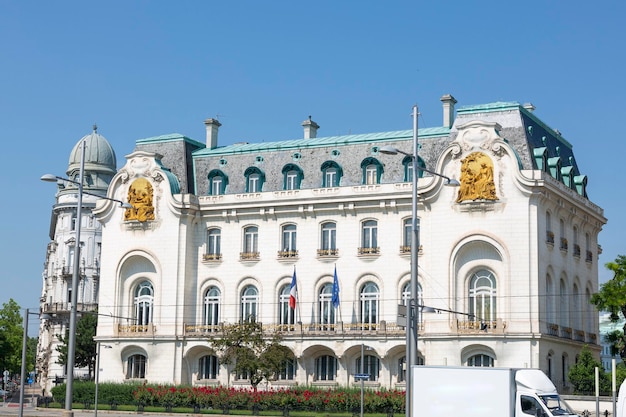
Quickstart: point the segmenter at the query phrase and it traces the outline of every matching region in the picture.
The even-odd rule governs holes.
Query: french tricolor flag
[[[289,305],[291,309],[295,310],[296,306],[297,296],[297,290],[296,273],[295,266],[291,284],[290,291]]]

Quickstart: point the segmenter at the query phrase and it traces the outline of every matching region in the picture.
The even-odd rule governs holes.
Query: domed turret
[[[84,187],[92,192],[103,191],[105,195],[109,184],[116,171],[116,156],[114,150],[105,137],[97,133],[97,126],[94,125],[92,133],[87,135],[80,139],[74,147],[70,154],[68,169],[66,172],[69,178],[74,179],[78,177],[80,166],[82,142],[85,141],[85,151],[84,166],[85,172]],[[71,187],[70,183],[67,187]]]

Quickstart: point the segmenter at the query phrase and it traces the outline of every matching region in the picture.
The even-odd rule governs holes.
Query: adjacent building
[[[77,185],[68,181],[59,181],[57,185],[56,201],[52,209],[48,244],[42,277],[43,283],[39,309],[45,318],[41,320],[39,333],[37,367],[40,381],[47,393],[55,382],[63,381],[67,374],[67,369],[59,363],[59,335],[65,335],[68,330],[71,304],[77,302],[77,312],[96,313],[97,307],[101,256],[101,226],[91,212],[99,196],[106,196],[109,183],[116,173],[116,156],[110,144],[97,130],[95,125],[93,132],[81,138],[71,151],[67,171],[67,178],[74,181],[79,178],[81,151],[80,143],[86,142],[84,191],[88,193],[84,195],[81,223],[80,243],[79,294],[72,294],[73,265],[76,254],[76,233]],[[88,374],[88,369],[74,369],[74,375],[81,376]]]
[[[97,341],[102,345],[100,381],[141,381],[198,385],[248,385],[246,374],[235,375],[211,349],[207,339],[220,334],[223,324],[255,319],[269,332],[280,332],[293,355],[271,386],[305,385],[328,386],[353,384],[362,364],[372,387],[404,387],[405,329],[399,325],[398,305],[406,303],[409,292],[411,240],[412,130],[333,136],[320,136],[321,127],[310,118],[301,123],[305,131],[300,139],[218,146],[219,120],[206,119],[206,141],[200,142],[177,134],[141,139],[109,183],[107,197],[130,202],[134,208],[126,210],[108,199],[98,201],[93,212],[102,229]],[[566,374],[584,344],[599,354],[598,315],[588,300],[598,288],[598,235],[606,221],[602,210],[587,197],[587,177],[580,171],[571,143],[535,115],[533,106],[508,101],[456,108],[456,100],[450,95],[443,96],[443,125],[419,129],[418,165],[460,181],[460,188],[446,187],[444,178],[418,171],[419,263],[419,304],[439,309],[440,314],[421,313],[418,348],[420,362],[431,365],[539,367],[563,390],[567,390]],[[393,146],[410,154],[406,157],[381,154],[381,146]],[[298,290],[295,309],[288,304],[294,275]],[[339,305],[331,301],[335,279],[339,288]]]

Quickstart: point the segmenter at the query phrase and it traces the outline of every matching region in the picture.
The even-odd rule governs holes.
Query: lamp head
[[[39,178],[43,181],[48,182],[57,182],[59,178],[56,176],[52,174],[46,174]]]
[[[383,154],[390,155],[396,155],[399,153],[397,148],[390,146],[381,146],[378,151]]]
[[[124,202],[123,201],[120,205],[121,208],[128,209],[132,209],[133,207],[130,203]]]

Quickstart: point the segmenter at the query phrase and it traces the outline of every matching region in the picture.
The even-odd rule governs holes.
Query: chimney
[[[454,122],[454,107],[457,101],[451,94],[447,94],[442,96],[440,100],[443,104],[443,127],[451,128]]]
[[[204,121],[206,128],[206,145],[208,149],[213,149],[217,147],[218,134],[218,130],[221,124],[217,119],[209,118]]]
[[[308,119],[301,123],[304,128],[304,139],[316,138],[317,132],[320,126],[315,122],[311,120],[311,116],[309,116]]]

